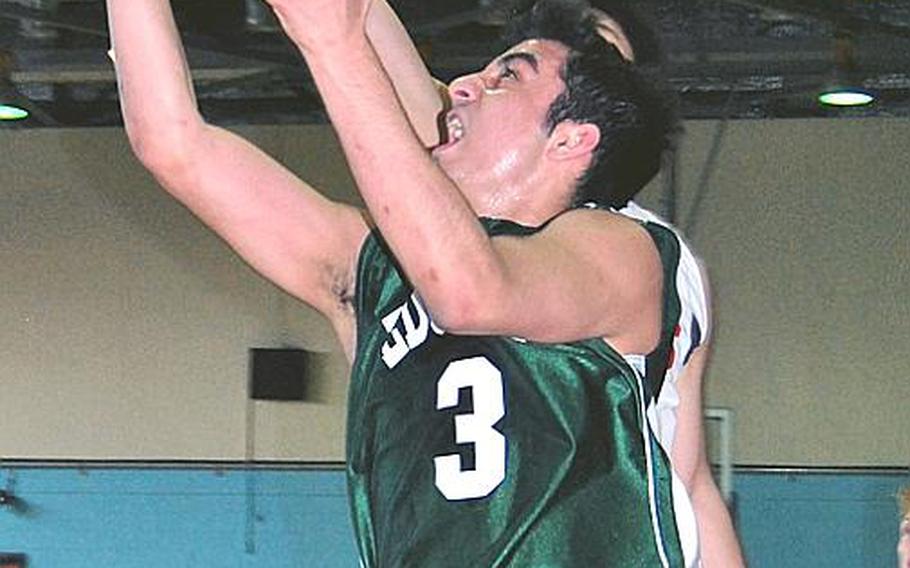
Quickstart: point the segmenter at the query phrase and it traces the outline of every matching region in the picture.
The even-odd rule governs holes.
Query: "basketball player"
[[[678,233],[679,253],[665,316],[675,315],[659,348],[647,356],[628,353],[624,354],[637,370],[648,377],[653,395],[649,402],[648,414],[661,445],[670,455],[674,470],[685,489],[676,491],[676,512],[688,565],[693,565],[699,557],[703,566],[730,568],[745,565],[729,514],[711,473],[705,449],[702,420],[701,382],[708,355],[711,322],[707,281],[697,259],[684,239]],[[399,20],[386,2],[376,0],[367,18],[367,32],[379,58],[390,75],[396,92],[417,134],[426,146],[431,147],[442,141],[435,117],[451,104],[445,91],[439,91]],[[660,59],[659,46],[651,33],[623,3],[603,0],[595,4],[600,35],[628,61],[652,65]],[[653,214],[632,201],[619,210],[624,215],[673,228]]]
[[[421,566],[679,566],[683,562],[673,517],[669,466],[646,419],[646,387],[620,353],[651,353],[661,335],[665,256],[677,254],[675,236],[660,225],[636,223],[605,208],[623,202],[656,172],[672,125],[659,97],[633,68],[597,37],[595,23],[575,4],[549,1],[534,13],[527,37],[481,71],[453,82],[446,143],[427,153],[416,137],[365,32],[369,1],[307,0],[297,5],[273,2],[276,13],[306,57],[371,215],[329,200],[244,141],[200,118],[167,0],[107,0],[125,122],[134,151],[167,190],[199,216],[260,272],[328,317],[353,365],[349,404],[347,459],[352,514],[364,565]],[[589,200],[603,204],[598,208],[574,207]]]

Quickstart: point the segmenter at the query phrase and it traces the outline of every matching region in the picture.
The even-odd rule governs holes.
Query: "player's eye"
[[[518,80],[518,74],[511,66],[505,65],[500,69],[499,78],[501,80]]]

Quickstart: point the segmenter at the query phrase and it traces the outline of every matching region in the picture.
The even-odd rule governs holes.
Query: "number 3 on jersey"
[[[505,478],[506,439],[494,426],[505,414],[502,374],[485,356],[451,362],[437,382],[437,410],[457,407],[459,388],[471,388],[474,408],[471,414],[461,414],[454,416],[456,444],[473,444],[475,453],[475,470],[463,470],[459,454],[440,455],[434,458],[435,470],[435,485],[447,500],[465,500],[485,497],[494,491]]]

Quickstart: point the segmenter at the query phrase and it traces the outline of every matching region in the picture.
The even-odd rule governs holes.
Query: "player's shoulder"
[[[636,235],[641,236],[645,234],[642,228],[641,220],[621,214],[614,210],[596,207],[578,207],[566,211],[552,219],[546,226],[546,230],[552,233],[585,236],[589,237],[598,235],[607,236]]]
[[[639,273],[649,277],[652,272],[659,268],[660,263],[658,251],[655,243],[641,222],[619,214],[609,209],[593,208],[575,208],[567,211],[553,219],[541,232],[541,237],[556,245],[557,250],[582,258],[591,266],[600,266],[604,271],[619,274],[615,269],[618,265],[626,267],[626,276],[631,278],[631,274]]]

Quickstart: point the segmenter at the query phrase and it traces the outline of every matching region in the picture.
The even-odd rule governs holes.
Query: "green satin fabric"
[[[660,545],[671,567],[683,565],[672,509],[668,461],[652,437],[641,410],[644,393],[639,380],[622,358],[600,339],[567,344],[544,345],[503,337],[468,337],[437,333],[426,320],[421,305],[410,300],[412,292],[378,234],[370,236],[361,254],[357,286],[358,345],[349,393],[347,467],[352,517],[361,557],[367,567],[606,566],[639,567],[661,566]],[[438,380],[451,362],[483,357],[501,371],[506,414],[494,426],[506,439],[505,478],[485,497],[450,502],[442,494],[434,482],[434,456],[459,453],[465,470],[474,467],[473,444],[455,444],[457,416],[475,412],[474,389],[462,389],[457,408],[437,410]],[[396,344],[381,320],[404,305],[407,314],[392,327],[415,344],[390,370],[382,358],[383,346]],[[533,230],[505,222],[485,221],[491,234],[527,234]],[[653,475],[659,531],[655,526],[648,495],[648,477]]]

